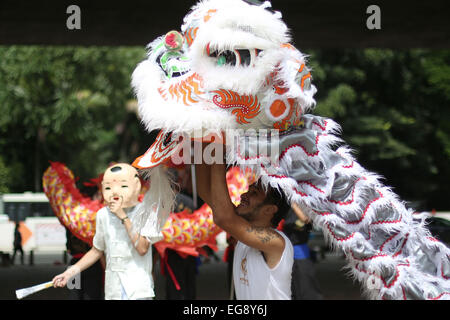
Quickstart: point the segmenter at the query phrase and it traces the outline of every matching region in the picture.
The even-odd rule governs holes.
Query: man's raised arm
[[[230,198],[226,181],[226,165],[214,164],[211,167],[211,206],[213,213],[214,222],[220,227],[236,239],[253,248],[255,248],[264,252],[266,261],[269,267],[273,267],[278,263],[284,248],[284,240],[276,231],[269,227],[260,227],[251,225],[247,220],[236,214],[236,209]]]

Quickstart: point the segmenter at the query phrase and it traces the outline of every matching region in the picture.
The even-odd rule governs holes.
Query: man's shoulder
[[[248,232],[252,232],[259,236],[260,236],[262,242],[267,242],[274,239],[284,239],[284,234],[278,230],[274,228],[265,226],[259,226],[249,225],[246,230]]]
[[[281,231],[271,227],[267,227],[255,226],[250,225],[246,230],[248,232],[254,233],[262,243],[267,243],[274,240],[279,240],[282,242],[287,243],[285,242],[290,243],[290,242],[287,236]],[[244,246],[252,247],[248,245],[241,241],[237,242]]]
[[[284,239],[284,243],[283,252],[285,252],[289,255],[293,255],[294,250],[293,245],[288,236],[282,231],[275,229],[274,230]]]

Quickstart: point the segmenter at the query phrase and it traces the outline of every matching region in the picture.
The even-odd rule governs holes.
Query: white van
[[[34,253],[38,252],[53,253],[60,253],[66,251],[66,230],[61,224],[53,212],[45,193],[36,193],[27,192],[23,193],[13,193],[0,195],[0,252],[8,254],[13,252],[13,246],[15,223],[20,222],[20,229],[22,236],[22,247],[25,253],[29,253],[31,256],[30,263],[33,263],[32,258]]]

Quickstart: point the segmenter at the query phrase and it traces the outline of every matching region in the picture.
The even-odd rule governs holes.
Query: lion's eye
[[[211,49],[208,44],[206,48],[206,52],[209,57],[217,59],[216,60],[217,65],[221,66],[225,65],[236,66],[248,66],[252,65],[252,61],[258,56],[261,50],[257,49],[251,49],[253,50],[245,49],[241,49],[227,50],[219,52],[215,49]]]
[[[220,53],[215,52],[211,52],[210,57],[213,57],[217,59],[217,63],[219,66],[226,65],[226,64],[229,65],[235,66],[237,61],[235,53],[232,51],[226,50]]]
[[[234,51],[237,53],[235,54],[239,56],[240,65],[247,66],[249,66],[251,63],[251,54],[249,50],[245,49],[238,49]]]

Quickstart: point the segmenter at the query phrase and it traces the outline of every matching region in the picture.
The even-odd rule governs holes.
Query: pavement
[[[56,275],[64,271],[67,267],[63,262],[63,253],[34,253],[34,265],[0,266],[0,300],[16,300],[15,290],[49,281]],[[320,258],[315,264],[316,274],[324,296],[325,300],[364,300],[360,293],[360,285],[348,278],[342,269],[346,262],[339,254],[326,253],[324,259]],[[227,264],[211,258],[209,262],[204,262],[198,267],[197,284],[197,300],[229,300],[229,287],[226,280]],[[25,298],[23,300],[67,300],[69,296],[69,290],[65,288],[49,288]],[[160,273],[159,263],[157,263],[154,270],[155,278],[155,300],[164,300],[165,294],[165,279]],[[222,252],[218,251],[217,256],[222,258]],[[27,256],[25,262],[29,261]]]

